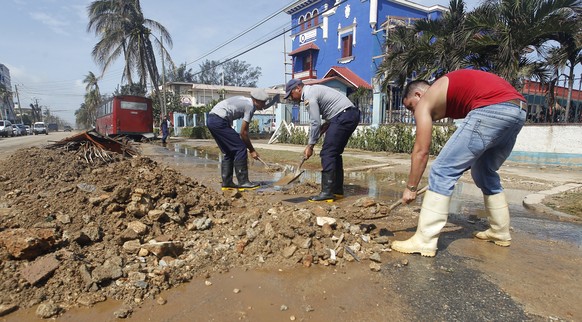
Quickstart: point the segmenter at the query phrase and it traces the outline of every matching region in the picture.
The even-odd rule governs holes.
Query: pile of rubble
[[[38,305],[37,314],[46,319],[74,306],[89,306],[109,298],[124,301],[126,309],[117,316],[122,317],[130,313],[133,307],[148,298],[156,298],[161,291],[191,280],[194,276],[205,276],[227,271],[232,268],[276,267],[298,265],[344,265],[346,261],[366,261],[372,270],[380,270],[381,253],[389,250],[389,237],[392,230],[415,225],[415,218],[409,213],[398,212],[383,222],[382,228],[364,222],[361,218],[388,213],[388,207],[366,197],[351,203],[286,205],[269,201],[269,196],[250,192],[219,192],[145,157],[126,158],[116,154],[109,160],[96,159],[89,164],[81,152],[56,149],[31,148],[19,150],[0,164],[0,316],[16,309]],[[317,186],[307,188],[317,191]]]

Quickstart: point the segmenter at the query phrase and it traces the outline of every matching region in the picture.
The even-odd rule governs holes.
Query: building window
[[[313,12],[313,25],[315,26],[319,25],[319,13],[317,9],[316,8]]]
[[[353,34],[349,34],[344,36],[341,39],[341,48],[342,58],[349,57],[353,56],[352,55],[353,39]]]
[[[305,30],[305,26],[304,24],[305,20],[303,16],[301,18],[300,16],[298,23],[300,27],[300,31],[304,31]]]
[[[312,66],[311,55],[307,55],[303,57],[302,64],[303,71],[307,71],[311,70]]]
[[[310,13],[307,13],[306,16],[306,28],[304,29],[308,29],[312,27],[313,26],[313,22],[311,18],[312,18]]]

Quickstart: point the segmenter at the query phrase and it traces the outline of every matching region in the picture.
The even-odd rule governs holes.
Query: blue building
[[[382,61],[385,51],[384,45],[386,37],[389,37],[391,29],[399,25],[409,25],[418,19],[439,19],[448,9],[439,5],[429,7],[406,0],[298,0],[284,9],[291,17],[293,27],[291,33],[292,44],[291,59],[292,77],[304,80],[306,84],[320,83],[334,88],[348,95],[360,87],[374,90],[373,107],[375,123],[380,123],[387,103],[379,91],[380,80],[376,80],[376,72]]]

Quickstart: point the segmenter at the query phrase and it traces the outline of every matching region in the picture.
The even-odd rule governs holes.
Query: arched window
[[[318,22],[319,17],[319,13],[317,9],[316,8],[313,12],[313,25],[315,26],[319,25],[319,20]]]
[[[304,29],[308,29],[312,27],[313,25],[313,23],[311,17],[311,13],[307,13],[306,16],[306,28]]]
[[[303,31],[305,29],[305,25],[304,24],[305,20],[303,16],[301,16],[298,21],[298,25],[300,26],[300,31]]]

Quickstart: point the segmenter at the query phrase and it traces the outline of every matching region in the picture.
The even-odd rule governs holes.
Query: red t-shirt
[[[451,72],[445,75],[449,80],[447,95],[445,116],[456,119],[465,117],[471,110],[490,105],[517,99],[525,102],[525,98],[509,83],[500,77],[494,74],[477,70],[464,69]]]

